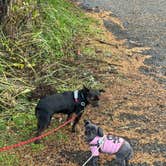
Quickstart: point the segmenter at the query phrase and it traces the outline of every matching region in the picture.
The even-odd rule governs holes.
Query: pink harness
[[[99,152],[107,153],[112,154],[113,154],[117,153],[123,144],[124,143],[124,139],[122,138],[117,137],[110,135],[107,136],[106,135],[103,141],[100,140],[104,137],[102,137],[96,136],[90,143],[90,148],[93,156],[99,156]],[[98,150],[99,145],[100,147]]]

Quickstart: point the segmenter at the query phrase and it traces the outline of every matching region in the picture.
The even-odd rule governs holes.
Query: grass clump
[[[44,15],[45,22],[46,23],[42,24],[43,33],[40,33],[40,35],[41,41],[45,41],[41,43],[41,47],[46,50],[50,57],[50,53],[57,57],[60,57],[67,54],[72,54],[71,50],[75,49],[75,45],[73,45],[73,41],[75,43],[78,38],[81,37],[81,33],[88,31],[89,20],[82,14],[78,8],[73,8],[73,4],[69,3],[66,1],[58,1],[50,0],[46,2],[50,4],[51,5],[44,4],[44,1],[42,1],[45,7],[43,8],[42,9],[42,15]]]
[[[16,155],[14,154],[9,154],[11,155],[7,154],[9,155],[3,154],[1,154],[0,157],[0,164],[4,166],[18,166],[19,165],[19,161]]]

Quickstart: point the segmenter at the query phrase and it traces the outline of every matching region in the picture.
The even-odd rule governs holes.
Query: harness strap
[[[97,141],[97,144],[90,144],[90,146],[97,146],[99,150],[99,152],[103,152],[101,151],[101,147],[104,143],[104,138],[107,136],[105,136],[101,138]]]
[[[99,144],[90,144],[90,146],[99,146]]]

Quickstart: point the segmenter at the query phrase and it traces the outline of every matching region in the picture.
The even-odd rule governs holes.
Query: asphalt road
[[[146,74],[148,74],[152,76],[160,82],[166,85],[166,0],[117,0],[76,0],[82,2],[84,6],[93,7],[97,7],[102,8],[107,10],[111,10],[114,14],[122,20],[125,28],[126,28],[128,37],[130,40],[135,41],[141,43],[145,46],[149,46],[153,49],[147,52],[143,53],[152,55],[152,57],[144,61],[149,67],[139,69]]]

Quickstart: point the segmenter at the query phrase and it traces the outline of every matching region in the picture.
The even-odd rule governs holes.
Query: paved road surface
[[[84,5],[88,5],[90,7],[94,7],[98,6],[99,8],[103,8],[107,10],[111,10],[115,15],[121,18],[121,19],[124,23],[124,25],[127,30],[128,37],[132,40],[137,41],[142,43],[146,46],[151,46],[152,50],[147,52],[147,54],[151,53],[152,57],[148,59],[144,62],[149,65],[149,68],[143,68],[140,70],[146,73],[144,74],[149,74],[153,76],[159,80],[162,83],[166,85],[166,0],[111,0],[76,0],[84,3]]]

